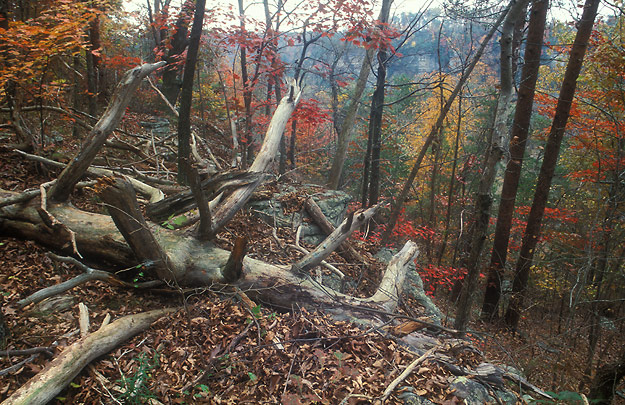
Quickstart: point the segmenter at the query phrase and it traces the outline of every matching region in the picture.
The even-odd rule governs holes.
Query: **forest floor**
[[[92,330],[97,329],[107,314],[113,318],[157,308],[180,307],[179,311],[160,319],[149,329],[131,339],[85,368],[56,399],[54,403],[258,403],[262,402],[292,404],[317,402],[334,404],[349,396],[347,403],[367,403],[383,394],[385,389],[415,357],[415,353],[372,330],[367,330],[298,308],[287,314],[278,313],[250,301],[235,291],[194,291],[186,294],[165,290],[150,291],[125,289],[97,281],[84,284],[51,301],[56,307],[43,310],[32,305],[20,311],[14,303],[36,291],[79,275],[82,271],[74,266],[53,261],[46,253],[46,249],[32,242],[0,235],[0,304],[10,332],[6,348],[11,350],[41,347],[49,350],[30,356],[0,356],[0,400],[4,399],[43,368],[51,358],[80,338],[78,327],[78,304],[83,302],[89,308]],[[523,321],[524,336],[514,335],[487,324],[475,323],[472,341],[485,355],[472,352],[456,357],[458,366],[475,366],[485,358],[513,366],[523,371],[531,382],[544,389],[555,391],[577,391],[583,378],[586,341],[569,337],[552,339],[554,326],[537,310]],[[252,242],[249,255],[273,263],[292,262],[292,252],[277,250],[271,227],[241,212],[217,239],[217,243],[228,250],[237,235],[247,234]],[[5,149],[0,151],[0,188],[16,191],[34,187],[57,176]],[[418,388],[417,393],[437,403],[460,403],[449,386],[450,372],[434,362],[426,362],[402,384]],[[365,297],[375,289],[381,270],[380,265],[365,268],[350,266],[342,267],[347,276],[364,280],[353,293]],[[77,192],[73,202],[82,208],[102,210],[87,192]],[[402,306],[412,316],[421,316],[418,305],[408,300]],[[293,232],[279,231],[278,238],[293,243]],[[443,296],[434,298],[444,312],[449,305]],[[362,244],[357,247],[365,254],[373,247]],[[340,265],[343,259],[336,253],[330,260]],[[390,403],[402,403],[396,391]],[[142,275],[136,273],[119,275],[135,279]],[[602,339],[615,339],[605,334]]]

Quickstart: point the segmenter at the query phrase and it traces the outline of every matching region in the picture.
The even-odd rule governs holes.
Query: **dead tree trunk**
[[[67,200],[75,185],[86,171],[109,135],[120,122],[131,99],[142,79],[160,67],[165,66],[165,61],[153,64],[145,64],[127,72],[122,79],[116,89],[111,102],[102,116],[91,131],[80,152],[63,171],[59,176],[56,183],[50,191],[50,198],[61,203]]]
[[[410,242],[392,259],[375,294],[365,299],[348,296],[318,283],[307,276],[307,271],[317,266],[353,232],[373,215],[377,207],[352,214],[320,245],[291,266],[278,266],[238,255],[232,259],[230,253],[214,246],[211,242],[192,237],[182,231],[164,229],[155,224],[146,222],[139,209],[133,189],[124,179],[105,178],[94,186],[109,209],[111,217],[82,211],[66,204],[52,204],[46,212],[64,227],[52,227],[42,219],[38,202],[16,203],[0,207],[0,233],[8,233],[34,240],[59,250],[72,251],[77,250],[82,256],[96,258],[107,263],[128,267],[129,263],[150,263],[154,277],[176,286],[203,287],[224,284],[234,285],[274,307],[289,310],[295,305],[319,308],[347,318],[371,318],[381,322],[380,314],[395,310],[403,285],[403,281],[417,254],[416,244]],[[213,236],[247,201],[261,181],[278,151],[281,136],[301,94],[297,85],[292,82],[289,95],[280,102],[269,125],[262,147],[247,173],[258,178],[254,181],[245,183],[224,197],[214,211],[210,232]],[[106,130],[110,131],[121,117],[120,108],[138,84],[139,78],[162,64],[153,64],[130,71],[123,80],[114,99],[88,141],[73,162],[79,162],[77,167],[68,166],[54,184],[61,196],[67,195],[79,177],[83,174],[105,139]],[[14,201],[16,193],[0,190],[0,200]],[[234,277],[229,269],[235,261],[238,269]],[[372,310],[369,315],[361,311]]]
[[[52,204],[42,216],[39,201],[25,202],[13,192],[0,190],[0,201],[10,202],[0,206],[0,234],[10,234],[36,241],[58,250],[74,253],[112,266],[127,267],[133,264],[144,264],[154,277],[176,287],[207,287],[228,284],[243,290],[250,296],[277,309],[288,310],[300,306],[322,310],[342,319],[365,321],[376,326],[382,325],[397,307],[407,271],[414,268],[414,261],[418,253],[416,245],[410,241],[390,260],[377,291],[369,298],[359,298],[343,294],[312,279],[307,272],[317,266],[355,230],[373,215],[377,207],[353,213],[328,236],[318,247],[290,266],[277,266],[244,256],[246,241],[237,242],[237,249],[231,253],[218,248],[205,238],[192,237],[184,231],[169,230],[145,221],[137,203],[133,188],[125,179],[106,177],[93,186],[106,205],[111,216],[82,211],[64,203]],[[124,318],[77,342],[11,397],[7,403],[45,403],[55,395],[87,364],[156,319],[157,315],[150,313],[140,319]],[[213,236],[245,203],[262,180],[271,162],[276,156],[283,131],[301,95],[298,87],[293,83],[288,95],[280,102],[268,127],[263,145],[247,174],[257,178],[252,182],[246,182],[221,200],[222,192],[215,200],[222,201],[210,222],[209,236]],[[163,64],[159,63],[134,69],[127,74],[118,88],[113,101],[78,155],[54,183],[57,201],[64,201],[88,166],[121,116],[127,102],[142,77]],[[196,192],[203,192],[198,181]],[[47,220],[54,217],[56,225]]]
[[[379,314],[367,314],[367,309],[376,309],[390,312],[396,308],[405,275],[418,253],[416,245],[409,241],[400,252],[389,263],[377,292],[370,298],[357,298],[346,295],[319,284],[306,275],[296,274],[287,266],[278,266],[247,257],[243,260],[241,277],[230,283],[271,306],[284,310],[290,310],[295,304],[324,310],[350,318],[379,320]],[[168,263],[168,269],[173,269],[176,284],[185,287],[200,287],[227,283],[223,273],[231,253],[218,248],[209,242],[205,242],[186,236],[181,232],[168,230],[148,222],[142,229],[150,233],[156,242],[148,246],[159,246]],[[127,243],[120,232],[110,217],[82,211],[68,205],[60,204],[49,208],[50,213],[75,232],[78,251],[85,257],[96,258],[102,262],[122,267],[143,262],[140,257],[151,259],[149,254],[133,252],[129,245],[135,245],[135,241]],[[58,250],[70,252],[71,248],[62,232],[47,227],[42,221],[36,209],[38,204],[13,205],[0,208],[0,233],[13,235],[33,240]],[[328,255],[313,252],[314,262],[306,257],[301,261],[313,266],[320,263]],[[5,198],[16,193],[0,190],[0,197]],[[349,218],[336,229],[341,230],[347,226]],[[121,216],[127,216],[117,208]],[[357,218],[362,214],[357,213],[353,216]],[[135,221],[129,218],[128,224]],[[171,279],[170,273],[165,273]]]
[[[83,368],[96,358],[110,351],[122,342],[126,340],[147,328],[156,320],[173,310],[165,309],[130,315],[102,327],[97,331],[85,337],[66,349],[43,369],[4,401],[2,405],[28,405],[45,404],[54,399],[57,394],[65,388]]]

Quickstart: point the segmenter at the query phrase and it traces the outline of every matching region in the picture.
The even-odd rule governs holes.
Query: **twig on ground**
[[[436,350],[440,349],[440,346],[435,346],[424,353],[423,355],[416,359],[410,364],[404,370],[396,379],[392,381],[386,389],[383,394],[376,402],[382,404],[386,401],[396,387],[409,376],[416,367],[422,363],[432,355]]]
[[[16,371],[20,369],[21,367],[37,358],[39,355],[39,353],[35,353],[28,358],[21,361],[20,362],[13,365],[2,370],[0,370],[0,376],[4,376],[5,375]]]

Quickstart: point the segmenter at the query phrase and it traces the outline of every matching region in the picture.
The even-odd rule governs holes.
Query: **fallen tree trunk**
[[[217,248],[212,242],[191,236],[189,232],[165,229],[144,220],[131,184],[120,178],[103,178],[94,187],[107,206],[110,216],[81,211],[64,202],[78,180],[87,170],[97,151],[121,116],[120,107],[142,78],[160,65],[155,63],[130,71],[125,77],[108,109],[79,153],[59,176],[50,192],[51,200],[62,203],[46,205],[43,190],[41,206],[33,201],[0,206],[0,234],[11,234],[36,241],[61,251],[123,268],[147,262],[154,277],[176,288],[201,288],[230,285],[241,290],[258,302],[283,310],[301,307],[326,311],[338,318],[366,322],[371,326],[380,326],[393,316],[392,312],[397,308],[407,271],[414,268],[414,260],[419,251],[411,240],[390,260],[379,287],[371,297],[361,298],[343,294],[312,279],[307,273],[318,265],[352,233],[372,216],[376,207],[353,213],[315,249],[298,262],[287,266],[279,266],[246,257],[244,243],[233,253]],[[288,120],[294,110],[301,95],[299,87],[293,82],[288,96],[282,99],[271,120],[261,150],[247,173],[224,182],[216,182],[216,192],[224,196],[215,209],[204,210],[209,225],[208,236],[214,236],[247,201],[265,176],[278,150],[278,146]],[[92,342],[94,334],[78,342],[102,347],[75,350],[89,354],[71,361],[81,368],[96,356],[110,350],[109,346],[119,343],[105,334],[103,344]],[[68,368],[63,384],[67,384],[78,371],[60,361],[49,366],[53,371]],[[171,200],[176,209],[185,209],[191,202],[190,193]],[[16,193],[0,190],[0,201],[14,201]],[[40,388],[32,388],[33,382],[18,391],[39,396]],[[50,379],[48,373],[35,381]],[[61,384],[55,377],[53,387]],[[196,192],[200,192],[201,186],[198,180]],[[119,329],[135,330],[130,326]],[[201,204],[206,204],[206,198],[202,198]],[[67,356],[74,356],[73,349]]]
[[[134,92],[144,78],[152,72],[165,65],[165,61],[152,64],[145,64],[127,72],[119,83],[105,112],[93,128],[79,153],[62,172],[50,193],[51,199],[62,202],[67,200],[75,185],[86,171],[109,135],[115,128],[121,120]]]
[[[174,309],[164,309],[126,316],[81,339],[63,351],[58,357],[53,360],[41,371],[4,401],[1,405],[13,405],[22,404],[27,405],[46,404],[51,400],[86,366],[94,359],[108,352],[126,340],[149,327],[155,321],[166,314],[174,311]]]
[[[380,318],[380,314],[364,315],[363,309],[370,308],[392,311],[396,307],[405,275],[418,252],[414,242],[408,242],[404,247],[390,262],[377,292],[371,298],[357,298],[346,295],[319,284],[306,275],[301,275],[290,271],[290,266],[278,266],[247,257],[243,261],[242,276],[231,284],[238,287],[259,302],[286,310],[298,305],[339,313],[348,318],[361,319]],[[208,242],[201,242],[180,232],[161,228],[147,221],[144,226],[151,231],[154,238],[176,271],[176,282],[182,287],[203,287],[227,283],[222,274],[231,253]],[[86,212],[64,204],[49,206],[49,212],[75,232],[78,250],[85,257],[96,258],[104,263],[124,267],[140,263],[109,216]],[[0,233],[19,236],[71,254],[71,247],[63,236],[43,223],[36,209],[37,205],[32,203],[23,205],[13,205],[0,208]],[[15,193],[0,190],[0,198],[8,198]]]
[[[319,206],[311,196],[306,201],[304,206],[307,212],[319,227],[327,234],[332,234],[335,230],[334,226],[327,218]],[[341,255],[348,260],[357,261],[362,263],[366,263],[366,259],[361,254],[356,251],[349,241],[345,240],[341,245],[339,249]]]

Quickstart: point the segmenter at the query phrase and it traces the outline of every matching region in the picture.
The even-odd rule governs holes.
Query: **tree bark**
[[[568,119],[576,88],[576,84],[582,65],[598,9],[599,0],[587,0],[584,6],[584,10],[578,25],[578,30],[571,51],[560,92],[554,118],[548,138],[531,209],[529,214],[519,257],[516,266],[512,295],[505,319],[506,324],[512,329],[516,329],[523,309],[524,296],[528,281],[534,253],[540,234],[542,220],[559,154],[560,147]]]
[[[309,215],[322,230],[324,232],[329,235],[335,231],[335,227],[327,218],[313,198],[309,197],[306,201],[304,206]],[[345,240],[340,247],[340,254],[348,260],[366,263],[366,259],[361,254],[356,251],[350,242]]]
[[[458,161],[459,146],[463,115],[462,110],[462,105],[463,97],[461,92],[458,96],[458,113],[456,131],[454,149],[454,156],[452,160],[452,168],[449,182],[447,204],[445,220],[445,228],[443,234],[443,239],[438,256],[438,266],[440,266],[445,252],[449,235],[449,230],[451,223],[451,213],[455,194],[456,172]]]
[[[75,185],[84,174],[90,165],[107,138],[121,120],[130,101],[136,89],[145,77],[160,67],[165,66],[165,61],[153,64],[146,64],[128,71],[122,79],[116,89],[111,102],[102,116],[90,133],[79,153],[62,172],[50,192],[50,198],[58,202],[62,202],[67,200]]]
[[[178,125],[178,182],[185,185],[189,183],[191,174],[190,149],[191,124],[190,120],[192,103],[193,87],[193,83],[200,42],[205,11],[206,0],[197,0],[187,53],[180,97],[180,107]]]
[[[367,154],[365,157],[363,173],[362,206],[367,207],[374,206],[379,201],[380,173],[381,141],[382,122],[385,93],[386,75],[388,55],[388,51],[385,46],[381,46],[377,54],[378,63],[376,85],[374,92],[372,96],[368,133],[368,143]],[[384,31],[384,25],[388,22],[392,0],[383,0],[380,15],[380,29]]]
[[[248,257],[243,258],[241,277],[232,283],[252,297],[257,297],[264,302],[282,310],[290,310],[294,304],[324,310],[342,318],[370,319],[374,322],[381,322],[380,314],[372,313],[367,314],[367,309],[390,311],[397,307],[397,299],[403,287],[402,282],[418,253],[416,245],[409,241],[400,252],[389,263],[377,292],[370,298],[357,298],[342,294],[316,282],[309,277],[296,274],[287,266],[277,266]],[[162,251],[171,261],[171,268],[175,269],[177,285],[183,287],[203,287],[226,283],[223,273],[231,253],[215,247],[212,243],[185,236],[179,232],[161,228],[149,222],[145,225]],[[78,249],[83,256],[96,259],[103,263],[123,268],[140,263],[111,218],[104,215],[85,212],[64,204],[58,204],[48,208],[50,213],[75,232]],[[12,234],[35,241],[59,250],[67,249],[59,231],[46,227],[36,210],[38,204],[14,205],[0,208],[0,233]],[[0,197],[8,197],[16,193],[0,190]]]
[[[517,0],[511,7],[502,25],[500,61],[500,91],[495,113],[493,130],[490,136],[490,144],[487,150],[483,174],[480,178],[472,220],[473,226],[469,255],[464,258],[462,267],[466,268],[467,272],[458,304],[455,322],[455,328],[459,330],[465,330],[470,317],[470,312],[473,305],[473,295],[477,287],[477,283],[480,271],[479,262],[489,223],[492,200],[491,192],[497,173],[497,165],[504,154],[507,142],[508,130],[507,123],[509,107],[513,89],[512,70],[512,64],[513,50],[512,46],[514,29],[518,20],[526,18],[524,14],[529,0]]]
[[[133,251],[136,257],[142,262],[148,262],[154,265],[158,278],[165,281],[175,281],[180,272],[176,270],[167,254],[162,249],[147,225],[136,199],[134,191],[129,183],[119,178],[114,179],[105,178],[95,187],[99,190],[98,194],[105,204],[115,224]]]
[[[88,49],[86,51],[86,55],[88,102],[88,110],[90,115],[97,116],[97,107],[98,85],[99,70],[101,58],[94,52],[100,52],[100,24],[99,17],[96,16],[90,23],[88,31],[90,41]]]
[[[168,100],[170,104],[175,105],[181,88],[181,83],[178,75],[182,69],[181,56],[186,48],[188,43],[187,37],[189,24],[191,20],[190,16],[192,12],[193,1],[187,0],[183,4],[177,19],[176,24],[175,32],[170,39],[170,48],[166,58],[167,66],[164,70],[162,76],[162,91]],[[161,32],[161,39],[164,41],[165,30]]]
[[[340,181],[353,128],[360,104],[361,98],[367,83],[368,78],[374,53],[374,47],[368,49],[364,55],[360,71],[351,100],[344,119],[343,120],[337,138],[337,148],[332,163],[328,178],[327,187],[336,190],[340,188]]]
[[[532,5],[530,16],[524,60],[518,94],[518,99],[510,136],[510,158],[506,167],[498,212],[491,259],[487,278],[485,294],[482,309],[482,318],[493,320],[497,315],[497,309],[501,294],[501,283],[506,262],[509,239],[516,198],[529,131],[530,122],[532,114],[534,97],[540,64],[540,60],[549,0],[535,0]]]
[[[82,369],[95,359],[107,353],[124,341],[146,329],[155,321],[167,314],[174,311],[173,309],[164,309],[126,316],[101,328],[97,331],[81,339],[66,349],[43,369],[4,401],[2,405],[30,405],[45,404],[54,399],[78,374]]]
[[[299,261],[291,266],[291,271],[297,273],[303,273],[311,269],[317,265],[332,252],[336,250],[354,231],[367,223],[372,217],[377,210],[378,206],[374,206],[366,210],[350,214],[343,222],[340,226],[335,229],[327,238],[312,251]]]
[[[247,156],[252,150],[253,143],[251,130],[252,122],[252,113],[251,109],[252,95],[252,90],[250,86],[250,82],[247,67],[247,50],[245,46],[240,46],[240,58],[241,78],[243,89],[243,95],[245,114],[245,129],[244,134],[241,138],[243,168],[247,168],[251,161],[251,156]],[[245,35],[245,9],[243,4],[243,0],[238,0],[240,24],[241,33]]]

